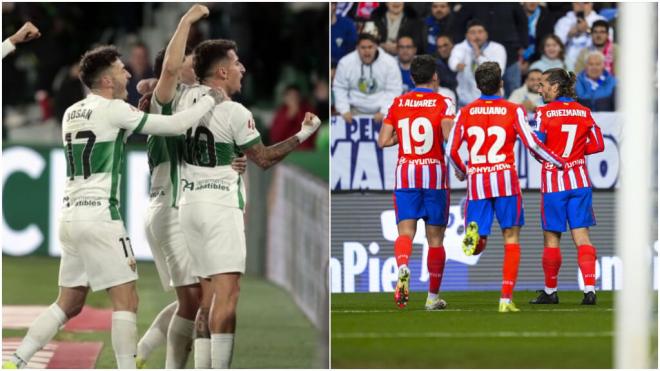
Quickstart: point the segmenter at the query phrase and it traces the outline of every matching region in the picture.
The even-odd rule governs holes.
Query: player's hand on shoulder
[[[207,94],[213,98],[215,98],[214,99],[217,105],[227,100],[227,96],[223,89],[221,88],[213,88],[209,90]]]
[[[247,166],[247,157],[244,155],[240,156],[242,157],[238,157],[234,158],[231,164],[232,169],[241,174],[245,173]]]
[[[206,6],[199,4],[194,4],[182,18],[187,21],[191,24],[196,22],[201,19],[207,17],[209,14],[209,10]]]
[[[28,21],[13,35],[9,38],[11,42],[15,45],[21,43],[27,42],[37,38],[41,36],[41,33],[35,25]]]

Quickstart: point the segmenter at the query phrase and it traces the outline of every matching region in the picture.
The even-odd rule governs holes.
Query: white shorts
[[[178,209],[167,206],[149,208],[145,222],[146,237],[150,247],[162,285],[165,290],[169,290],[170,288],[195,284],[199,282],[198,278],[192,274],[192,259],[189,251],[186,246],[185,239],[179,223]]]
[[[122,221],[59,221],[59,236],[62,249],[59,277],[59,286],[66,287],[89,286],[94,292],[134,281],[138,278],[136,263],[130,241]]]
[[[217,274],[235,272],[245,273],[246,260],[246,246],[243,213],[241,209],[208,203],[181,204],[179,215],[186,242],[193,258],[193,270],[196,275],[202,277],[207,277]]]

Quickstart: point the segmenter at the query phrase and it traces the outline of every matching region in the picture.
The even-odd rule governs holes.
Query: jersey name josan
[[[384,121],[384,125],[391,125],[395,128],[399,144],[398,157],[395,178],[395,189],[417,188],[428,189],[448,189],[447,167],[444,160],[444,151],[442,145],[444,139],[440,122],[445,118],[453,119],[454,111],[454,106],[451,100],[437,93],[414,90],[395,99]]]
[[[542,192],[546,193],[566,191],[591,186],[587,169],[585,155],[587,144],[591,141],[602,141],[602,137],[594,122],[589,109],[573,101],[554,101],[538,109],[536,119],[539,126],[539,131],[545,135],[545,143],[548,148],[565,159],[567,163],[564,170],[560,170],[550,163],[544,162],[542,168]]]
[[[64,151],[67,167],[67,179],[64,192],[62,220],[120,220],[119,205],[119,188],[121,180],[125,141],[132,132],[131,128],[138,130],[146,122],[147,114],[139,111],[123,101],[107,99],[90,93],[86,98],[69,107],[64,114],[62,127]]]
[[[260,137],[251,114],[243,105],[229,100],[218,105],[187,132],[183,152],[183,162],[181,170],[181,191],[180,204],[187,204],[199,202],[220,204],[225,206],[243,209],[246,201],[245,186],[241,176],[231,168],[231,163],[240,151],[260,142]],[[175,100],[175,110],[180,111],[189,107],[206,94],[210,88],[202,85],[194,85],[183,91]]]

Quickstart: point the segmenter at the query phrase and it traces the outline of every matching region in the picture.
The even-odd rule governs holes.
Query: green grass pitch
[[[232,365],[235,368],[308,368],[319,367],[320,352],[318,348],[319,334],[294,303],[292,298],[282,289],[264,280],[246,276],[242,281],[238,313],[237,334]],[[24,257],[18,258],[3,256],[3,282],[2,299],[3,305],[48,305],[54,301],[57,295],[58,259],[43,257]],[[147,262],[139,262],[138,294],[140,298],[138,313],[138,336],[142,336],[162,307],[174,301],[174,292],[163,292],[154,264]],[[60,331],[55,340],[102,341],[104,345],[96,365],[97,368],[116,368],[109,332],[76,333]],[[87,305],[99,308],[111,308],[107,294],[102,291],[88,295]],[[151,354],[147,364],[148,368],[164,368],[166,347],[162,346]],[[3,330],[3,337],[23,337],[25,330]],[[191,353],[187,367],[193,369],[193,358]]]
[[[392,293],[350,294],[333,294],[331,298],[332,319],[331,352],[331,364],[333,368],[602,368],[613,368],[613,298],[611,292],[599,292],[597,306],[579,306],[583,292],[559,292],[559,305],[532,305],[527,302],[536,296],[535,291],[514,292],[514,301],[521,311],[517,313],[498,313],[499,292],[445,292],[440,295],[449,303],[446,311],[424,311],[426,293],[412,292],[407,309],[399,309],[395,306]]]

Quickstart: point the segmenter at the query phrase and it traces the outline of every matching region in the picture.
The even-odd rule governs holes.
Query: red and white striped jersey
[[[545,145],[566,160],[566,165],[562,171],[551,163],[543,162],[542,173],[542,192],[546,193],[557,192],[587,187],[591,186],[587,169],[585,155],[604,151],[604,144],[601,131],[594,121],[589,109],[569,98],[560,97],[560,98],[542,107],[537,110],[536,119],[539,124],[540,137],[545,137]]]
[[[468,199],[474,200],[515,195],[520,193],[519,181],[515,165],[514,147],[518,135],[522,142],[535,156],[558,166],[563,166],[563,160],[547,149],[533,133],[527,121],[527,116],[522,106],[505,100],[497,96],[483,96],[463,108],[456,117],[455,122],[449,137],[450,154],[449,159],[458,172],[466,174],[468,183]],[[467,141],[468,157],[468,164],[467,169],[460,157],[459,150],[463,141]]]
[[[386,125],[393,125],[396,131],[399,144],[399,154],[395,177],[395,189],[415,188],[432,189],[448,189],[447,167],[444,158],[444,150],[442,144],[444,140],[441,124],[442,120],[446,118],[453,119],[455,111],[454,105],[450,99],[434,92],[430,89],[416,88],[407,93],[396,98],[390,108],[387,116],[382,123]]]

